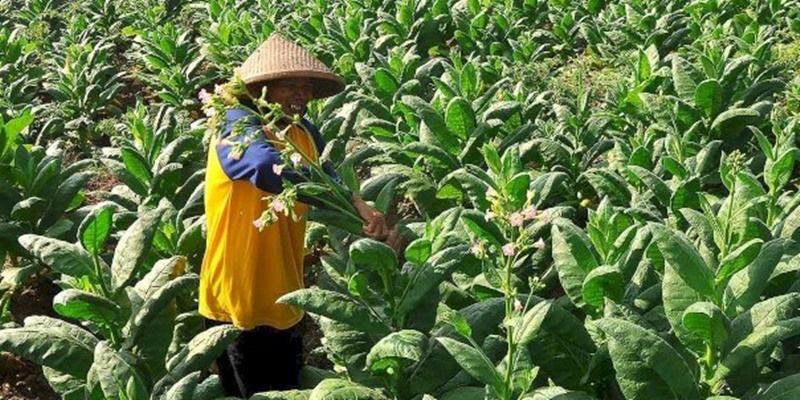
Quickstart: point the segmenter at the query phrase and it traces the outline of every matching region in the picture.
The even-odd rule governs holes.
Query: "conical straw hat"
[[[341,92],[345,86],[344,80],[339,76],[329,70],[324,64],[308,51],[277,33],[273,33],[267,40],[260,45],[236,71],[247,84],[265,82],[280,78],[301,77],[310,78],[313,82],[315,98],[324,98]]]

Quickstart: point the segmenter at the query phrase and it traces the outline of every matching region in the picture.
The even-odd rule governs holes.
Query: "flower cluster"
[[[217,84],[214,88],[213,93],[208,92],[205,88],[198,93],[198,100],[200,101],[203,112],[208,119],[206,122],[207,126],[213,130],[219,129],[226,109],[235,106],[239,104],[239,98],[247,93],[246,85],[239,75],[234,75],[230,81],[221,85]]]
[[[295,188],[285,183],[285,188],[280,194],[267,196],[263,199],[267,202],[267,206],[259,217],[253,221],[253,225],[260,231],[278,221],[279,215],[283,215],[296,221],[301,217],[295,211],[295,205],[297,198],[297,192]]]
[[[530,233],[525,228],[526,223],[533,220],[542,220],[543,216],[533,202],[535,193],[530,190],[527,194],[527,200],[524,208],[515,210],[508,206],[503,194],[490,187],[486,192],[491,205],[484,215],[485,221],[494,223],[508,234],[511,239],[497,250],[505,257],[513,257],[520,252],[528,248],[539,250],[545,249],[545,242],[541,237],[533,242]],[[478,258],[484,258],[488,252],[484,243],[478,242],[471,247],[470,252]]]

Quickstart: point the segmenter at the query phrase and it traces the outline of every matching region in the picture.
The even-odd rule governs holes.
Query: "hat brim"
[[[313,93],[313,97],[316,99],[326,98],[337,94],[343,91],[346,85],[342,78],[334,74],[316,70],[288,70],[286,71],[273,71],[266,73],[250,76],[242,80],[248,85],[264,84],[278,79],[291,78],[307,78],[312,81]]]

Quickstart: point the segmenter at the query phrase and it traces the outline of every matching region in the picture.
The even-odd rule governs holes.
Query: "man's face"
[[[267,83],[267,101],[273,103],[277,103],[282,106],[283,112],[291,116],[298,114],[303,117],[307,110],[307,103],[313,99],[313,85],[310,79],[306,78],[286,78],[284,79],[277,79]]]

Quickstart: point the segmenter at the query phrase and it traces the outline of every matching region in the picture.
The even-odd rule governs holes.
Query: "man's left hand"
[[[389,233],[389,230],[384,215],[380,212],[366,203],[360,196],[353,194],[352,199],[354,205],[362,218],[366,221],[363,227],[366,235],[371,238],[382,241],[386,239]]]

